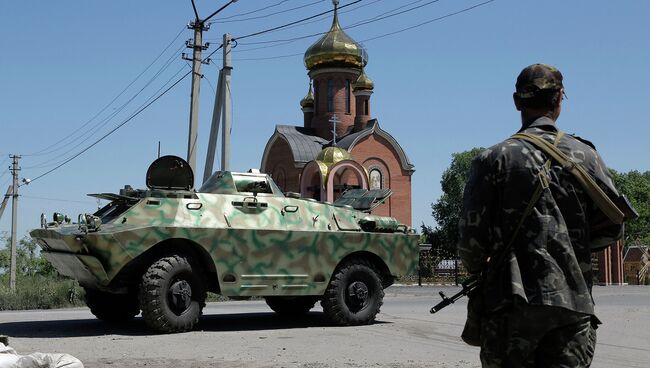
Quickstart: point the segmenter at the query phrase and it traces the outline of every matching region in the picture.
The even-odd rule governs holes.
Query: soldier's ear
[[[513,93],[513,100],[517,111],[521,111],[520,100],[516,93]]]
[[[556,102],[556,108],[561,106],[563,100],[565,95],[564,92],[564,88],[561,88],[558,92],[558,96]]]

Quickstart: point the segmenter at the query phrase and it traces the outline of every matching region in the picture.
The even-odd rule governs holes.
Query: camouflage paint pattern
[[[482,321],[481,328],[482,341],[480,355],[483,368],[519,367],[589,367],[594,355],[596,344],[596,329],[592,321],[591,316],[569,311],[562,308],[526,305],[517,305],[488,316]]]
[[[36,229],[30,233],[43,248],[43,253],[61,273],[78,279],[88,287],[107,288],[123,268],[146,251],[166,240],[178,239],[194,243],[205,249],[216,269],[222,294],[227,296],[302,295],[323,295],[336,266],[344,257],[356,252],[368,252],[381,258],[393,276],[416,273],[418,252],[418,235],[403,225],[398,231],[398,222],[393,218],[370,215],[356,210],[310,200],[284,197],[267,175],[222,172],[213,176],[198,192],[151,190],[137,203],[108,223],[102,224],[99,231],[84,233],[75,225],[64,225],[48,229]],[[261,180],[268,184],[260,193],[237,191]],[[362,220],[376,223],[377,232],[364,232],[358,223]]]

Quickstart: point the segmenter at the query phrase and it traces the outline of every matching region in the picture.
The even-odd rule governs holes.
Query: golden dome
[[[304,108],[305,107],[313,107],[314,105],[314,96],[312,90],[312,85],[310,81],[309,89],[307,94],[300,102],[300,106]]]
[[[374,88],[374,82],[364,73],[366,72],[362,70],[362,72],[352,86],[354,91],[365,90],[373,90]]]
[[[307,69],[311,70],[316,67],[327,66],[343,66],[361,68],[367,64],[367,54],[363,48],[343,31],[338,21],[337,8],[335,5],[334,17],[332,25],[329,31],[307,49],[304,55],[304,62]]]
[[[316,158],[316,161],[319,161],[329,166],[344,160],[351,160],[352,158],[351,154],[346,150],[342,148],[338,147],[328,147],[320,151]]]

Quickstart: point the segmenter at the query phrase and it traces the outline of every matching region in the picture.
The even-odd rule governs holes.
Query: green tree
[[[639,214],[639,218],[626,224],[626,238],[631,241],[638,239],[645,244],[650,244],[650,171],[642,172],[634,170],[624,173],[620,173],[614,170],[610,170],[615,184],[621,193],[627,196]]]
[[[422,224],[422,232],[427,241],[435,247],[452,254],[456,254],[456,248],[459,238],[458,229],[458,225],[462,204],[464,187],[469,175],[472,160],[485,149],[483,148],[474,148],[467,151],[452,154],[452,160],[450,165],[443,173],[441,181],[441,185],[443,193],[439,199],[431,205],[432,209],[432,215],[436,221],[437,225],[435,228]]]
[[[18,277],[27,276],[54,276],[58,275],[54,268],[46,259],[41,256],[36,243],[32,238],[24,237],[17,242],[16,253],[16,271]],[[10,263],[10,237],[4,233],[0,238],[0,242],[4,243],[4,248],[0,249],[0,274],[9,272]]]

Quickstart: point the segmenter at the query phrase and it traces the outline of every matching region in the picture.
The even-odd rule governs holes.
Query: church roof
[[[283,125],[277,125],[274,133],[267,143],[265,150],[261,167],[265,167],[265,162],[267,158],[268,151],[271,147],[276,139],[280,138],[286,141],[290,148],[295,162],[304,164],[314,159],[321,151],[323,147],[328,141],[316,135],[313,129],[295,126]]]
[[[261,165],[262,169],[266,167],[266,163],[270,149],[278,138],[282,139],[287,142],[292,152],[294,160],[298,167],[302,166],[312,160],[316,160],[324,148],[331,147],[333,142],[317,136],[313,129],[295,126],[283,125],[277,125],[274,133],[269,140],[264,151]],[[402,169],[412,173],[415,171],[414,166],[399,143],[388,133],[380,128],[377,120],[373,119],[368,122],[366,128],[337,139],[336,147],[351,152],[355,145],[362,139],[373,134],[375,134],[385,139],[395,150],[399,158]]]
[[[345,149],[351,151],[356,144],[362,139],[372,134],[376,134],[387,140],[395,149],[399,157],[402,168],[408,171],[414,172],[414,166],[399,143],[387,132],[380,128],[377,119],[371,119],[363,130],[346,135],[337,141],[337,146]]]

